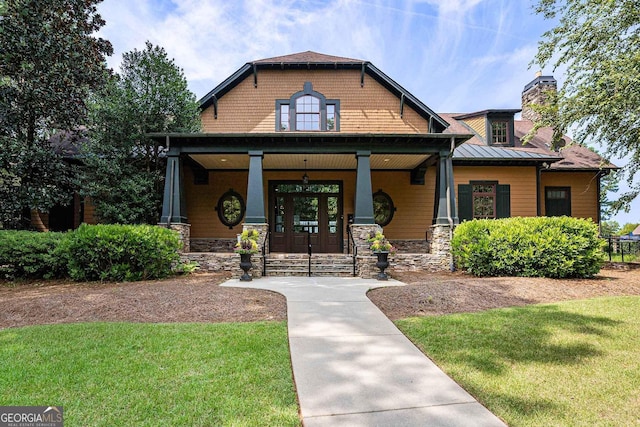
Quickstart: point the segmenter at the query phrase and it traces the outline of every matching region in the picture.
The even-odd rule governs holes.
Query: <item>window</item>
[[[276,100],[276,131],[339,131],[339,100],[330,100],[325,98],[321,93],[314,91],[310,82],[306,82],[302,91],[293,94],[289,100]]]
[[[571,196],[570,187],[545,187],[545,216],[571,216]]]
[[[308,95],[304,96],[300,97],[295,101],[296,121],[296,130],[301,131],[320,131],[320,100],[314,96]]]
[[[280,107],[280,118],[279,123],[280,125],[279,130],[282,131],[286,131],[290,130],[290,126],[289,105],[287,104],[281,104]]]
[[[511,216],[510,207],[510,185],[506,184],[500,184],[496,182],[471,182],[468,184],[459,184],[457,196],[458,198],[458,215],[460,220],[471,220],[477,218],[505,218]]]
[[[374,221],[377,224],[384,227],[390,223],[393,217],[395,210],[393,202],[390,196],[386,193],[379,189],[377,192],[373,194]]]
[[[219,198],[216,209],[220,221],[231,229],[232,228],[240,223],[245,213],[245,204],[241,195],[232,189],[230,189]]]
[[[481,184],[472,184],[472,198],[473,218],[483,219],[496,217],[496,184],[491,184],[481,183]]]
[[[335,130],[336,120],[336,108],[335,104],[327,104],[326,109],[327,113],[326,124],[327,131],[331,131]]]
[[[505,121],[493,121],[491,124],[491,141],[493,145],[509,145],[508,128],[508,123]]]

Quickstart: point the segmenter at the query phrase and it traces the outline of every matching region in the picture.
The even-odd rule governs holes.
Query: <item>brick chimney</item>
[[[538,114],[530,107],[530,104],[544,104],[546,101],[545,91],[552,90],[555,92],[557,91],[557,82],[553,76],[542,76],[541,72],[537,72],[535,78],[525,86],[522,95],[522,108],[521,117],[524,119],[534,121],[538,118]]]

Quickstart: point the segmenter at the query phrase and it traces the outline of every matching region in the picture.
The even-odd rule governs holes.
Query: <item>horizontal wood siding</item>
[[[231,188],[242,196],[245,202],[248,176],[248,171],[209,171],[209,185],[194,185],[192,170],[188,167],[184,167],[184,187],[186,199],[188,221],[191,225],[190,232],[192,238],[204,238],[208,237],[225,238],[235,238],[237,234],[242,233],[242,223],[231,229],[220,221],[215,209],[220,197]]]
[[[428,129],[428,121],[419,116],[414,110],[405,104],[402,118],[400,118],[400,100],[366,74],[364,88],[360,84],[360,70],[293,70],[289,71],[262,70],[258,71],[258,87],[254,87],[252,76],[241,82],[230,92],[221,97],[218,103],[218,118],[214,120],[213,105],[201,113],[203,132],[275,132],[275,100],[280,99],[289,99],[293,94],[302,90],[305,82],[311,82],[314,90],[322,94],[328,99],[336,99],[340,101],[340,132],[351,133],[425,133]]]
[[[410,185],[410,171],[396,171],[392,172],[376,171],[372,172],[372,192],[382,190],[390,196],[396,209],[392,221],[384,227],[384,235],[391,240],[396,239],[425,239],[425,232],[432,226],[434,208],[436,167],[432,167],[427,170],[425,178],[425,185]]]
[[[536,182],[536,168],[532,166],[523,167],[513,166],[498,167],[494,166],[454,166],[455,190],[457,195],[458,184],[468,184],[472,181],[496,181],[500,184],[506,184],[510,185],[510,190],[511,200],[510,204],[512,217],[523,216],[536,216],[537,212],[536,199],[537,199]]]
[[[571,187],[571,213],[573,217],[582,218],[589,218],[596,222],[598,217],[598,202],[597,198],[598,192],[598,181],[596,172],[545,172],[543,171],[541,175],[541,211],[544,216],[545,210],[545,187]]]
[[[372,184],[374,192],[380,189],[390,195],[396,208],[392,222],[384,228],[385,234],[391,239],[424,239],[425,231],[432,225],[434,205],[435,168],[430,168],[427,172],[425,185],[410,185],[410,171],[398,171],[390,172],[376,171],[372,172]],[[185,188],[188,220],[191,225],[191,238],[233,238],[242,231],[242,223],[231,230],[220,222],[215,207],[220,196],[232,188],[246,199],[247,172],[209,171],[209,185],[194,185],[191,170],[185,167]],[[343,181],[343,195],[344,235],[346,239],[347,215],[354,213],[355,186],[356,176],[355,171],[308,171],[311,181]],[[267,198],[269,181],[290,180],[300,180],[304,170],[298,171],[264,171],[265,198]],[[268,219],[270,212],[265,199],[265,210]]]

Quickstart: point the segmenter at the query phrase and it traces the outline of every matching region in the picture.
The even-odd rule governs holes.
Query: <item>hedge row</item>
[[[42,233],[23,231],[0,231],[0,277],[7,279],[25,278],[29,279],[40,278],[44,279],[67,277],[79,281],[93,280],[116,281],[128,281],[160,278],[170,275],[179,258],[180,241],[177,232],[165,228],[143,225],[82,225],[76,230],[66,233]]]
[[[531,217],[529,218],[511,218],[495,220],[475,220],[462,223],[456,228],[452,244],[453,256],[458,267],[478,276],[514,276],[559,278],[580,277],[590,277],[599,272],[603,262],[603,241],[599,239],[597,226],[588,220],[566,217]]]

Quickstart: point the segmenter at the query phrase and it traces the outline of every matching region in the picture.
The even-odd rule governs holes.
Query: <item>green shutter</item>
[[[510,185],[505,185],[497,184],[497,198],[496,202],[497,218],[507,218],[511,216],[510,207]]]
[[[460,221],[473,219],[473,214],[472,185],[468,184],[458,184],[458,201],[458,215]]]

